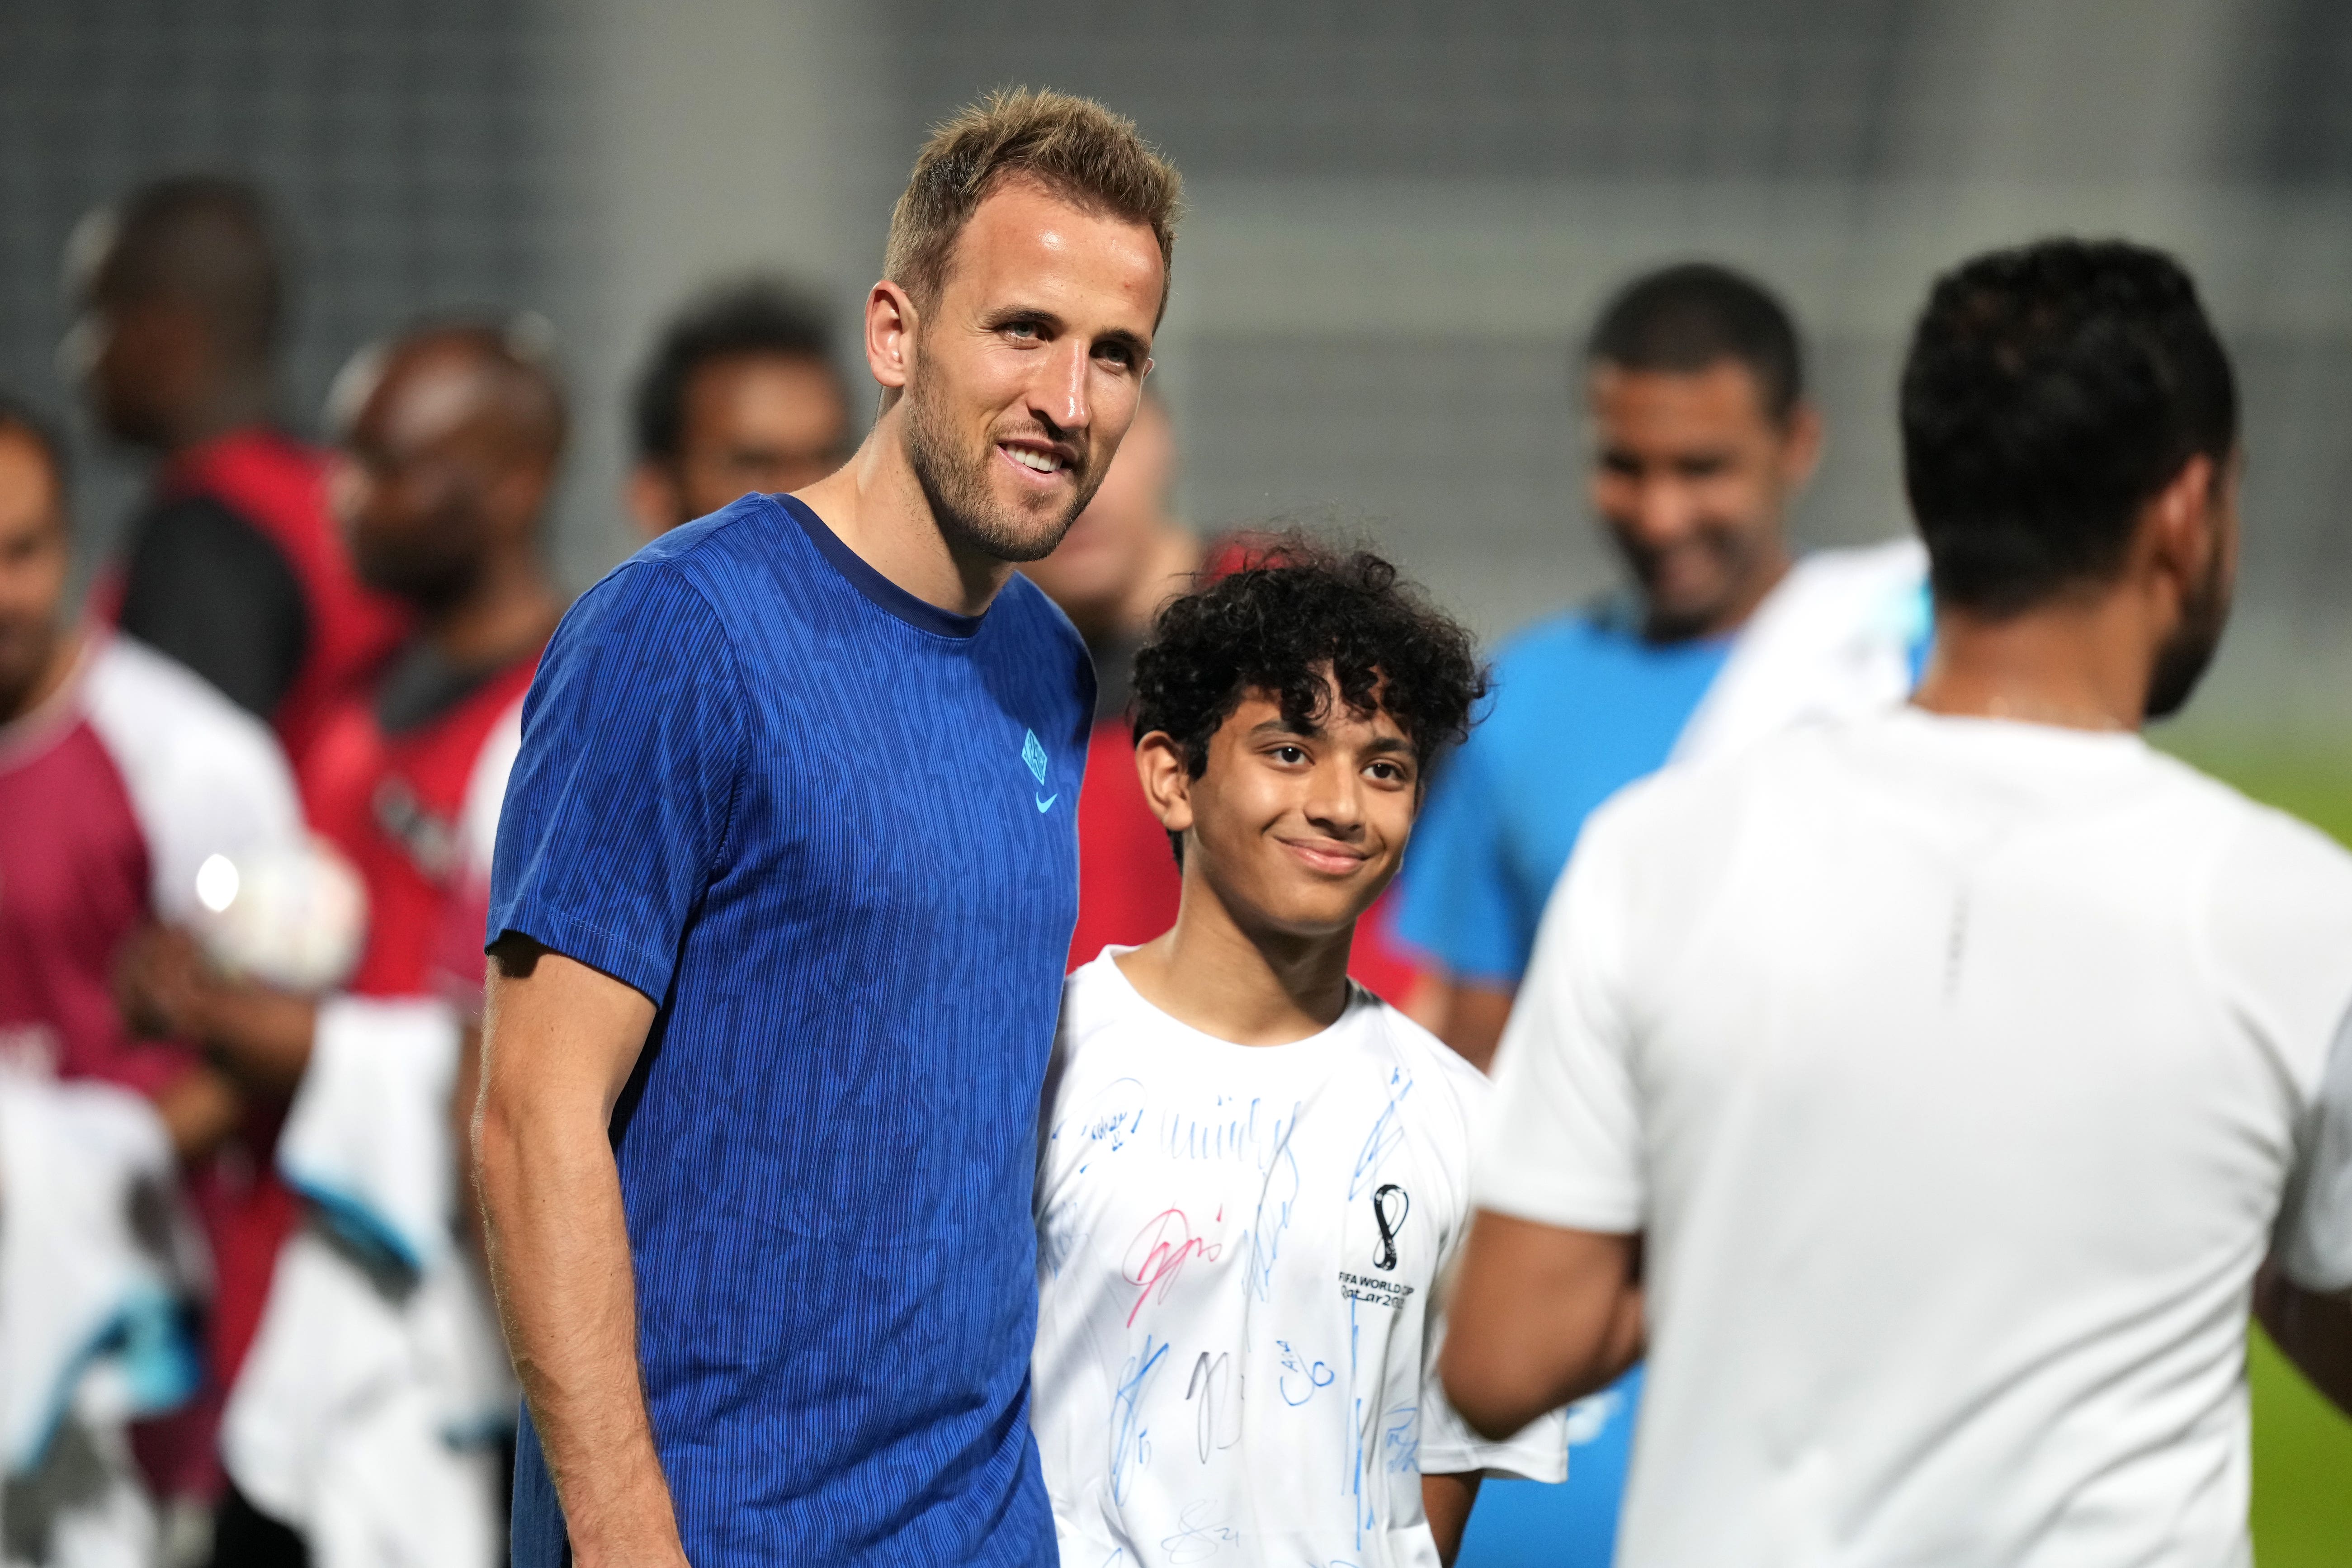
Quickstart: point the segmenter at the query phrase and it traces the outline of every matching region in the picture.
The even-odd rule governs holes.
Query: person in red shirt
[[[1184,589],[1202,562],[1202,543],[1171,509],[1178,453],[1172,423],[1161,400],[1147,389],[1124,442],[1095,496],[1051,555],[1021,568],[1066,615],[1085,640],[1097,673],[1097,703],[1076,819],[1080,844],[1080,906],[1069,955],[1070,968],[1093,960],[1106,944],[1133,945],[1149,941],[1174,921],[1181,881],[1165,834],[1145,799],[1134,761],[1135,740],[1129,722],[1133,658],[1161,604]]]
[[[362,585],[324,504],[324,458],[272,425],[284,281],[265,205],[249,187],[213,177],[184,176],[154,183],[83,224],[69,257],[81,311],[68,343],[99,424],[114,437],[161,458],[149,498],[92,596],[97,615],[195,671],[247,710],[269,722],[299,765],[331,705],[365,687],[404,634],[406,616],[398,603]]]
[[[1179,453],[1172,422],[1163,401],[1148,388],[1127,437],[1093,500],[1052,554],[1021,569],[1072,619],[1095,663],[1098,692],[1078,809],[1080,900],[1068,961],[1072,970],[1096,957],[1106,945],[1137,945],[1150,940],[1172,925],[1181,896],[1181,876],[1168,841],[1139,784],[1129,712],[1133,658],[1162,605],[1202,577],[1220,577],[1245,563],[1265,542],[1245,532],[1220,541],[1209,551],[1171,510]],[[1385,896],[1359,923],[1349,967],[1355,978],[1398,1006],[1410,1005],[1418,972],[1388,936],[1391,900]]]
[[[429,327],[363,358],[346,377],[352,414],[333,482],[350,515],[354,559],[363,580],[410,606],[417,627],[370,692],[328,711],[300,773],[310,819],[357,868],[368,891],[369,934],[346,996],[320,999],[273,992],[208,971],[183,934],[164,933],[137,953],[130,981],[149,1007],[207,1044],[249,1080],[290,1089],[299,1083],[293,1123],[305,1118],[306,1074],[335,1028],[365,1026],[369,1002],[419,1004],[440,999],[450,926],[480,907],[464,847],[470,805],[500,794],[522,699],[564,604],[540,559],[539,525],[552,486],[566,422],[559,388],[539,355],[496,327]],[[307,1388],[292,1408],[278,1395],[290,1361],[271,1352],[272,1335],[310,1335],[307,1300],[284,1299],[295,1248],[311,1247],[308,1279],[321,1267],[307,1235],[289,1242],[257,1346],[234,1397],[223,1445],[234,1487],[220,1515],[216,1562],[262,1565],[309,1562],[308,1538],[329,1512],[358,1506],[319,1492],[368,1460],[333,1458],[351,1434],[305,1425],[339,1406]],[[455,1115],[470,1102],[470,1070],[461,1063],[444,1118],[449,1135],[437,1154],[455,1170]],[[428,1531],[424,1555],[442,1561],[445,1521],[420,1502],[405,1523]],[[343,1369],[301,1364],[293,1369],[307,1384],[333,1379]],[[371,1523],[398,1532],[399,1520]]]

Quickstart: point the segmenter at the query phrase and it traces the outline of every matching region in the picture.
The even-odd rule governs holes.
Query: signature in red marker
[[[1214,1263],[1222,1253],[1222,1243],[1192,1235],[1188,1218],[1179,1208],[1171,1207],[1158,1214],[1143,1226],[1128,1250],[1122,1268],[1123,1277],[1139,1290],[1127,1321],[1129,1327],[1155,1291],[1163,1303],[1187,1260],[1195,1256]]]

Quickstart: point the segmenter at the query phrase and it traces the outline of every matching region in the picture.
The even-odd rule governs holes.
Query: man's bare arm
[[[483,1030],[480,1097],[473,1139],[492,1279],[511,1352],[564,1513],[579,1568],[684,1568],[687,1562],[650,1427],[637,1356],[633,1275],[617,1172],[607,1133],[614,1107],[636,1063],[656,1013],[640,992],[592,968],[509,935],[493,954]]]
[[[1416,984],[1407,1013],[1481,1071],[1491,1072],[1495,1055],[1515,1000],[1515,992],[1507,986],[1462,979],[1437,973],[1428,973]]]
[[[1643,1341],[1639,1237],[1564,1229],[1483,1211],[1476,1215],[1451,1303],[1440,1368],[1447,1397],[1463,1419],[1484,1436],[1499,1441],[1544,1413],[1604,1387],[1639,1359]]]
[[[1478,1472],[1423,1475],[1421,1481],[1424,1512],[1443,1568],[1451,1568],[1458,1554],[1462,1539],[1482,1479]]]
[[[2320,1294],[2296,1286],[2273,1265],[2265,1267],[2256,1280],[2254,1304],[2256,1315],[2280,1349],[2337,1408],[2352,1415],[2352,1294]]]

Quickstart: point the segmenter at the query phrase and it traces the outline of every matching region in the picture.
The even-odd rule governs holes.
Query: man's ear
[[[1166,731],[1154,731],[1142,737],[1137,744],[1136,763],[1145,799],[1165,830],[1176,834],[1187,832],[1194,822],[1189,794],[1192,779],[1183,749]]]
[[[1800,399],[1790,408],[1784,426],[1780,463],[1783,483],[1790,492],[1805,487],[1817,467],[1823,443],[1823,421],[1818,409],[1811,403]]]
[[[2210,576],[2213,552],[2226,547],[2221,534],[2224,508],[2217,504],[2217,468],[2210,456],[2198,454],[2190,458],[2169,483],[2147,503],[2142,512],[2138,552],[2152,587],[2163,583],[2176,607],[2191,601]]]
[[[908,293],[897,283],[884,279],[874,285],[867,298],[865,321],[865,346],[870,372],[887,393],[903,390],[913,374],[919,312]]]

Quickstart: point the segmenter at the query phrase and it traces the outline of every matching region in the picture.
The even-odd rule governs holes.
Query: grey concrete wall
[[[2250,458],[2244,609],[2199,722],[2352,736],[2352,544],[2340,500],[2352,486],[2352,6],[2317,0],[1387,0],[1360,5],[1100,4],[1094,0],[394,0],[360,10],[268,0],[21,0],[0,9],[0,382],[56,404],[57,254],[74,216],[139,176],[173,167],[227,167],[264,180],[294,218],[308,260],[288,398],[299,425],[350,349],[417,310],[465,304],[541,309],[559,328],[580,414],[556,546],[567,577],[582,584],[622,554],[623,396],[660,317],[694,286],[755,265],[798,272],[852,313],[875,273],[889,202],[927,123],[989,87],[1023,80],[1094,93],[1135,116],[1184,166],[1194,199],[1159,360],[1191,454],[1181,496],[1204,527],[1304,515],[1378,537],[1490,634],[1609,580],[1577,483],[1582,435],[1570,384],[1570,350],[1605,289],[1651,262],[1698,253],[1748,265],[1784,290],[1805,321],[1832,446],[1799,530],[1816,542],[1875,538],[1903,526],[1890,396],[1906,329],[1930,277],[1973,248],[2060,231],[2126,234],[2177,247],[2199,273],[2243,371]],[[94,544],[121,509],[132,470],[98,460],[89,486]]]

